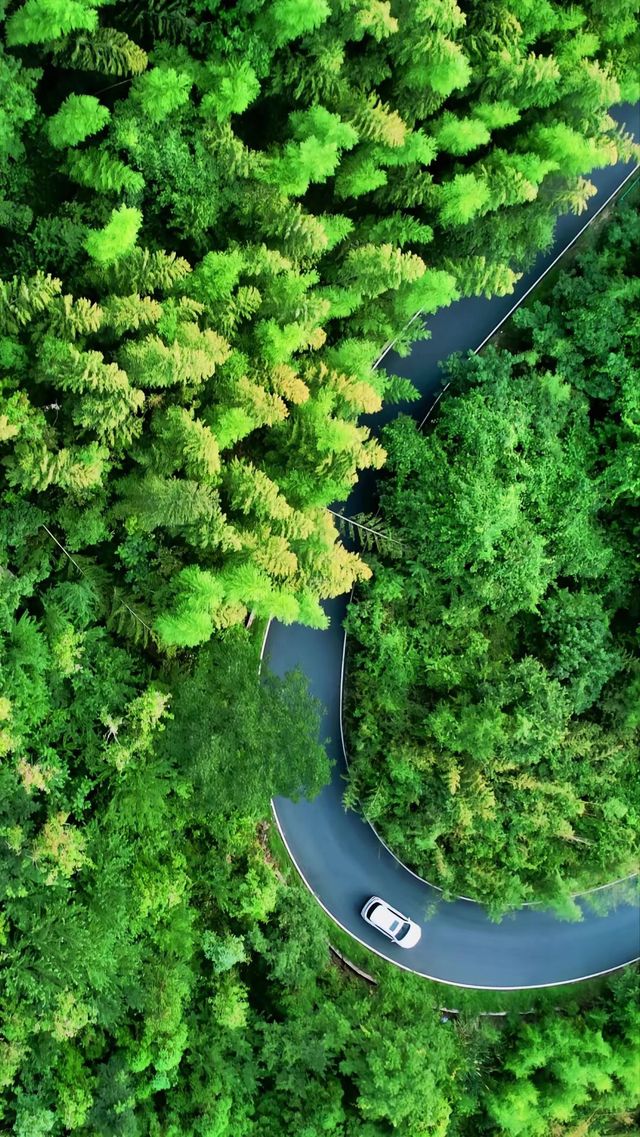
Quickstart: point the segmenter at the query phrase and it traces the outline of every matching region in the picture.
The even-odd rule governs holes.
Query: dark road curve
[[[498,924],[490,922],[483,907],[471,901],[443,902],[439,891],[416,876],[392,855],[365,820],[342,806],[345,766],[341,737],[341,682],[344,635],[342,627],[348,599],[345,595],[324,605],[332,623],[327,631],[271,623],[265,642],[266,656],[273,671],[281,675],[297,666],[307,674],[312,692],[326,708],[321,737],[330,737],[329,754],[334,763],[331,781],[312,802],[275,798],[272,804],[275,820],[292,860],[305,883],[328,915],[355,939],[390,962],[425,977],[456,986],[498,990],[523,989],[562,985],[610,972],[640,958],[640,913],[626,898],[616,905],[612,889],[608,914],[598,915],[582,901],[583,919],[578,923],[563,922],[537,907],[524,907]],[[509,297],[490,299],[466,298],[428,318],[432,339],[416,344],[410,358],[400,359],[391,352],[384,359],[385,370],[410,377],[421,393],[421,402],[405,407],[420,421],[442,385],[438,363],[452,352],[478,348],[623,182],[629,179],[634,167],[620,164],[590,175],[598,190],[582,217],[566,216],[557,221],[554,249],[539,258]],[[366,898],[376,893],[424,926],[422,941],[409,952],[395,946],[363,922],[359,912]],[[344,510],[348,514],[364,509],[373,489],[373,479],[361,478]],[[640,137],[640,116],[637,107],[617,107],[615,116]],[[397,405],[368,420],[375,430],[398,413]]]

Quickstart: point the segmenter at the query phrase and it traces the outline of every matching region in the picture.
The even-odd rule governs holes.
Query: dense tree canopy
[[[419,322],[401,332],[416,311],[431,312],[463,293],[508,293],[521,268],[550,240],[556,213],[582,209],[594,189],[584,175],[633,151],[627,136],[608,114],[611,104],[636,95],[634,7],[517,0],[496,4],[349,0],[253,0],[226,4],[185,0],[107,3],[102,0],[27,0],[4,4],[5,38],[0,65],[7,110],[1,129],[0,223],[5,229],[0,314],[3,364],[1,462],[15,508],[44,508],[55,536],[70,551],[95,559],[165,648],[194,646],[249,613],[323,625],[319,600],[346,591],[369,570],[341,544],[327,505],[345,495],[364,466],[379,467],[385,454],[357,419],[386,399],[411,398],[410,386],[372,366],[386,341],[400,334],[399,349],[421,333]]]
[[[437,419],[422,435],[411,419],[401,418],[384,432],[390,472],[380,485],[382,527],[393,539],[373,561],[374,577],[350,608],[348,627],[353,635],[349,695],[351,770],[350,800],[357,798],[396,850],[447,891],[482,898],[497,911],[535,899],[563,900],[572,891],[634,870],[640,808],[637,776],[639,663],[637,645],[638,436],[637,256],[640,216],[624,208],[606,231],[603,247],[581,254],[573,268],[561,274],[546,302],[537,301],[514,316],[513,346],[448,362],[452,390],[440,404]]]
[[[536,0],[0,0],[0,758],[0,1129],[13,1137],[358,1137],[469,1137],[497,1131],[539,1137],[543,1118],[555,1137],[600,1136],[633,1122],[638,1099],[629,1055],[639,1032],[630,978],[553,1009],[534,998],[536,1018],[495,1029],[471,1013],[456,1022],[439,1011],[442,995],[413,977],[381,971],[367,987],[330,963],[325,918],[305,892],[284,876],[264,822],[271,794],[314,794],[328,775],[315,706],[300,675],[257,677],[259,637],[267,617],[323,626],[321,602],[370,577],[370,565],[341,542],[327,505],[346,496],[362,468],[380,468],[386,455],[359,417],[415,395],[409,384],[373,365],[395,335],[401,352],[425,332],[413,315],[433,312],[461,295],[504,294],[551,236],[558,213],[582,210],[593,191],[588,172],[637,152],[609,108],[638,94],[635,0]],[[611,348],[618,309],[630,306],[623,284],[594,319],[573,317],[600,348],[585,399],[610,400],[611,425],[601,416],[592,461],[601,461],[612,555],[585,501],[572,530],[592,552],[593,572],[576,600],[565,581],[550,596],[543,618],[559,646],[549,683],[522,669],[527,697],[588,711],[601,690],[610,692],[605,715],[586,730],[595,755],[605,728],[619,730],[618,767],[635,711],[619,678],[632,648],[610,618],[614,601],[625,605],[631,577],[617,562],[627,544],[637,407],[624,344]],[[563,405],[564,384],[548,382],[550,448],[585,442],[579,404]],[[530,351],[568,353],[564,328],[538,347],[546,322],[536,308]],[[533,595],[549,571],[533,551],[521,578]],[[609,806],[623,829],[633,821],[623,785]],[[585,627],[596,629],[591,668],[583,673]],[[468,396],[482,420],[479,373]],[[570,471],[582,488],[588,475],[576,458]],[[509,539],[521,541],[512,500]],[[522,431],[531,417],[522,395]],[[573,489],[563,481],[559,509]]]
[[[317,740],[319,719],[298,678],[256,680],[256,653],[243,629],[204,650],[190,676],[185,666],[164,675],[129,653],[91,616],[97,584],[92,576],[73,579],[61,574],[41,596],[42,616],[24,614],[14,623],[3,615],[0,785],[3,895],[0,1058],[3,1130],[21,1137],[76,1131],[105,1135],[153,1132],[154,1104],[145,1122],[134,1120],[144,1101],[188,1076],[177,1069],[200,1030],[226,1052],[246,1018],[246,989],[232,968],[246,958],[242,928],[256,930],[274,906],[278,884],[256,839],[255,828],[274,791],[312,793],[327,779],[326,758]],[[232,1046],[217,1075],[229,1091],[242,1076],[243,1058]],[[193,1022],[201,983],[209,990],[200,1028]]]
[[[440,1012],[443,994],[417,977],[377,967],[377,988],[349,976],[330,963],[327,922],[312,898],[280,870],[257,819],[266,809],[259,790],[312,788],[319,773],[305,761],[317,727],[311,708],[300,714],[297,682],[267,684],[275,739],[286,746],[286,770],[239,763],[228,747],[239,737],[255,759],[257,715],[266,710],[244,634],[205,651],[193,675],[140,689],[118,649],[104,637],[93,645],[87,632],[83,668],[54,685],[47,661],[38,666],[40,700],[49,699],[48,718],[33,728],[39,756],[22,754],[16,773],[3,765],[3,888],[5,893],[1,982],[0,1113],[3,1131],[18,1137],[114,1137],[278,1137],[285,1129],[315,1137],[388,1137],[400,1124],[410,1137],[470,1137],[495,1131],[540,1137],[543,1117],[569,1137],[573,1125],[593,1119],[632,1118],[638,1101],[635,1049],[640,1043],[635,976],[628,976],[588,995],[583,1009],[573,993],[555,993],[549,1004],[532,994],[536,1017],[510,1020],[499,1030],[470,1010],[459,1022]],[[230,688],[242,690],[246,719],[226,729]],[[26,678],[18,648],[9,677],[12,695]],[[31,624],[22,629],[50,646],[50,633]],[[93,726],[92,703],[104,701],[103,722]],[[129,699],[121,721],[107,710]],[[246,784],[248,794],[241,812],[235,800]],[[588,1126],[583,1133],[598,1137],[609,1130]]]

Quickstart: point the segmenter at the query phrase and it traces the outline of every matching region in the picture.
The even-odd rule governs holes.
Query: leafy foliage
[[[347,626],[353,636],[349,701],[352,799],[357,798],[394,848],[447,891],[487,900],[495,913],[540,898],[566,907],[570,892],[633,871],[640,805],[634,773],[638,757],[637,717],[630,713],[638,686],[635,550],[638,530],[638,365],[633,312],[636,301],[635,256],[640,220],[637,212],[623,208],[598,249],[587,251],[559,278],[546,302],[534,302],[515,316],[512,350],[488,348],[480,355],[448,362],[452,392],[440,403],[437,421],[423,437],[410,419],[401,418],[384,432],[391,474],[381,484],[381,525],[402,543],[404,558],[393,560],[383,543],[372,563],[374,574],[352,605]]]
[[[6,180],[0,220],[10,231],[2,278],[15,281],[3,361],[11,391],[21,390],[20,415],[12,402],[11,437],[4,440],[10,482],[34,506],[50,491],[73,492],[79,508],[100,511],[111,541],[77,549],[106,563],[121,593],[143,595],[158,640],[167,650],[194,645],[253,610],[285,619],[321,620],[319,602],[368,577],[361,555],[345,550],[329,504],[345,498],[362,468],[381,466],[385,454],[357,418],[411,391],[372,366],[388,341],[407,353],[412,337],[428,334],[415,313],[429,313],[463,294],[505,294],[550,236],[556,213],[582,206],[592,190],[588,170],[636,152],[607,113],[631,79],[633,22],[557,3],[504,16],[446,5],[298,2],[209,5],[183,0],[104,3],[93,0],[27,0],[8,5],[2,76],[6,92]],[[241,467],[281,496],[277,516],[233,507]],[[193,569],[212,577],[219,604],[184,596],[174,582]],[[206,445],[217,469],[191,455],[169,467],[167,449]],[[28,296],[44,273],[59,296],[32,312]],[[61,496],[46,507],[54,526]]]
[[[142,220],[140,211],[123,205],[117,210],[112,211],[111,219],[102,230],[91,232],[86,240],[85,245],[91,259],[101,265],[107,265],[124,257],[133,249]]]
[[[57,148],[63,148],[67,146],[74,146],[83,141],[89,136],[99,132],[108,122],[110,115],[108,109],[99,102],[95,97],[86,95],[69,95],[57,112],[48,122],[48,132],[51,143]]]
[[[271,794],[315,792],[327,775],[316,707],[299,676],[257,682],[256,645],[240,626],[249,615],[326,626],[321,602],[371,575],[366,560],[342,543],[330,503],[344,499],[363,467],[380,468],[386,455],[359,417],[415,395],[409,384],[372,366],[390,339],[405,353],[423,325],[408,321],[465,295],[504,293],[550,238],[557,212],[581,209],[593,190],[588,169],[636,153],[607,110],[637,87],[636,25],[630,5],[468,4],[365,0],[12,0],[0,5],[5,47],[0,48],[0,225],[3,230],[0,289],[0,839],[3,911],[0,923],[0,1120],[12,1137],[278,1137],[283,1134],[383,1137],[400,1125],[408,1133],[470,1137],[513,1117],[540,1131],[518,1102],[532,1102],[555,1129],[635,1109],[627,1055],[636,1023],[623,1006],[630,989],[610,987],[560,1033],[542,1013],[537,1036],[509,1027],[511,1066],[501,1063],[493,1030],[441,1021],[436,993],[404,975],[384,975],[375,993],[359,987],[329,964],[324,919],[311,899],[284,880],[267,843],[264,819]],[[597,586],[606,549],[597,547],[588,584],[577,593],[561,580],[539,616],[557,646],[546,687],[531,667],[521,682],[560,713],[568,700],[584,714],[616,682],[630,650],[609,618],[629,579],[614,573],[606,596]],[[619,519],[635,499],[633,390],[620,349],[585,379],[608,399],[622,391],[597,492]],[[405,547],[401,530],[357,517],[380,557]],[[626,738],[637,717],[635,702],[617,687],[605,711]],[[622,297],[583,332],[607,345]],[[564,545],[594,536],[587,499]],[[607,802],[611,818],[629,824],[620,792]],[[532,590],[545,571],[535,563],[522,577]],[[578,1051],[589,1056],[582,1081],[575,1075]],[[549,386],[557,418],[562,400]]]

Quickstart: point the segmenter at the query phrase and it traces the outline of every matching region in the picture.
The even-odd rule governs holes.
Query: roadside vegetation
[[[351,605],[348,698],[350,773],[349,802],[357,801],[399,855],[447,893],[469,895],[489,904],[496,915],[525,902],[548,901],[572,915],[571,893],[635,871],[640,810],[638,778],[638,540],[640,397],[637,326],[639,213],[623,205],[601,233],[599,246],[580,254],[542,302],[535,300],[514,315],[507,348],[487,348],[480,355],[448,360],[445,373],[452,386],[423,432],[405,416],[383,431],[389,466],[380,483],[380,528],[392,537],[369,559],[374,574]]]
[[[306,913],[305,922],[372,977],[374,985],[363,981],[334,959],[332,970],[343,977],[332,997],[338,1008],[344,1006],[340,992],[348,992],[356,1029],[345,1040],[340,1072],[350,1070],[350,1046],[362,1044],[368,1072],[365,1084],[373,1087],[370,1097],[350,1086],[343,1101],[358,1093],[356,1118],[347,1111],[344,1128],[337,1127],[335,1133],[383,1137],[402,1127],[414,1137],[424,1133],[445,1137],[496,1137],[621,1137],[634,1132],[640,1119],[640,1075],[636,1056],[640,1041],[640,992],[637,969],[585,983],[537,991],[491,992],[449,988],[397,970],[343,933],[316,905],[291,867],[278,837],[271,840],[283,885],[295,892],[295,906]],[[318,978],[319,992],[330,975],[325,969]]]
[[[557,1125],[626,1124],[635,1107],[627,1045],[636,1025],[629,976],[605,985],[583,1009],[567,1012],[559,1035],[546,1011],[531,1036],[517,1019],[498,1035],[489,1025],[441,1023],[438,992],[405,975],[388,973],[372,993],[330,965],[325,920],[306,895],[282,879],[264,836],[271,795],[316,792],[328,777],[317,708],[301,675],[256,679],[260,630],[268,616],[324,627],[321,602],[370,577],[369,559],[343,545],[327,506],[346,495],[362,469],[382,466],[386,453],[358,418],[415,392],[373,364],[390,338],[403,350],[426,333],[412,315],[433,312],[462,295],[505,293],[551,238],[557,213],[582,210],[594,191],[587,173],[636,152],[608,110],[638,95],[634,4],[480,3],[330,0],[0,0],[0,500],[0,1130],[12,1137],[386,1137],[400,1125],[412,1136],[493,1133],[518,1094],[520,1115]],[[589,1054],[581,1082],[574,1069]]]
[[[382,466],[384,451],[357,419],[391,400],[412,398],[411,386],[372,366],[386,342],[400,334],[399,349],[422,334],[419,321],[401,331],[419,309],[428,315],[461,295],[509,293],[518,274],[550,242],[557,213],[581,210],[595,190],[585,174],[635,152],[628,136],[607,113],[613,104],[636,95],[634,20],[614,6],[472,5],[467,15],[453,3],[298,0],[232,3],[28,0],[6,5],[0,65],[8,112],[3,122],[0,222],[4,228],[0,322],[5,382],[2,408],[7,507],[29,544],[48,546],[55,538],[102,574],[103,619],[126,639],[151,637],[161,650],[194,647],[251,613],[323,626],[320,600],[343,593],[370,572],[363,560],[344,546],[326,506],[346,496],[362,468]]]

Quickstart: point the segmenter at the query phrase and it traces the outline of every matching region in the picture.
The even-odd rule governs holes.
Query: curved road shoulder
[[[403,969],[449,985],[496,990],[515,990],[557,986],[597,977],[640,959],[640,912],[625,894],[617,903],[616,884],[609,886],[612,906],[606,915],[597,915],[582,896],[578,901],[582,916],[581,922],[560,922],[549,912],[526,906],[497,924],[490,922],[482,905],[466,899],[443,903],[440,890],[422,880],[398,861],[361,817],[345,810],[342,803],[345,769],[341,729],[341,684],[346,596],[324,605],[331,622],[328,632],[271,622],[264,640],[271,667],[279,675],[299,666],[307,675],[312,693],[327,707],[322,727],[334,765],[332,780],[313,801],[274,798],[273,813],[285,846],[302,879],[330,918],[364,946]],[[531,273],[521,279],[513,297],[487,301],[476,297],[458,302],[429,319],[431,339],[418,344],[410,359],[387,361],[387,369],[410,376],[431,404],[440,384],[438,361],[454,351],[482,347],[586,227],[574,218],[564,217],[559,224],[554,250],[538,260]],[[384,896],[425,928],[420,944],[409,953],[385,941],[361,920],[359,913],[366,898],[374,894]],[[586,224],[590,224],[636,170],[620,165],[592,175],[599,192]],[[346,510],[350,513],[362,508],[362,487]],[[383,411],[372,424],[375,428],[392,416]],[[429,417],[419,408],[417,417]]]

